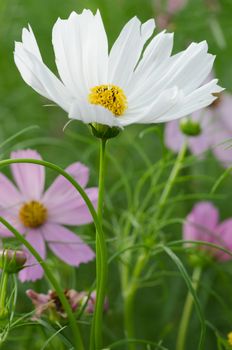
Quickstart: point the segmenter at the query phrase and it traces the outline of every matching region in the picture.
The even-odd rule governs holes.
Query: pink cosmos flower
[[[32,319],[39,319],[42,315],[50,312],[53,319],[58,319],[61,317],[66,319],[67,316],[63,309],[62,305],[55,291],[49,290],[47,294],[39,293],[31,289],[25,291],[27,295],[31,300],[35,307],[35,313]],[[75,312],[81,304],[82,301],[85,296],[85,292],[78,292],[73,289],[66,289],[64,293],[71,307],[73,312]]]
[[[38,319],[44,314],[50,313],[53,319],[58,319],[61,317],[66,319],[67,316],[63,309],[62,305],[55,291],[50,290],[47,294],[39,293],[31,289],[26,291],[27,295],[31,300],[35,307],[35,313],[32,319]],[[80,309],[85,306],[84,312],[87,314],[91,314],[94,312],[96,301],[96,291],[93,291],[88,297],[88,293],[84,291],[79,292],[73,289],[66,289],[64,292],[66,297],[69,302],[73,312],[77,311],[79,307]],[[109,307],[108,299],[105,297],[104,311],[107,311]]]
[[[232,252],[232,238],[231,234],[232,230],[232,218],[226,220],[220,223],[219,220],[219,213],[217,209],[214,205],[209,202],[198,202],[193,208],[186,218],[186,220],[183,226],[183,240],[190,240],[203,241],[219,245]],[[207,246],[201,246],[199,248],[209,252],[216,260],[223,261],[230,260],[231,256],[227,253],[223,252],[218,249]]]
[[[217,101],[207,108],[194,113],[191,117],[192,120],[198,122],[201,128],[201,135],[187,138],[188,147],[192,154],[202,157],[202,154],[208,150],[211,149],[215,156],[221,163],[225,167],[231,166],[232,160],[232,148],[226,144],[232,137],[232,120],[231,116],[232,106],[232,95],[226,93],[222,93]],[[167,147],[176,153],[179,151],[186,137],[180,130],[178,121],[171,121],[165,125],[165,143]]]
[[[92,222],[92,217],[82,198],[71,184],[63,176],[58,176],[48,189],[44,193],[45,177],[45,167],[34,164],[11,164],[11,171],[17,187],[2,174],[0,174],[0,215],[8,221],[22,234],[24,234],[29,243],[36,249],[44,260],[46,257],[46,243],[56,256],[68,264],[74,266],[78,266],[82,263],[86,263],[93,259],[95,255],[91,248],[84,243],[79,237],[63,225],[82,225]],[[19,277],[22,282],[31,280],[32,282],[43,277],[43,269],[29,252],[24,248],[27,255],[27,267],[20,271]],[[70,165],[66,170],[84,189],[87,185],[89,174],[88,168],[82,164],[77,162]],[[40,154],[33,150],[22,150],[11,153],[11,158],[15,159],[20,158],[26,158],[41,159]],[[94,187],[92,188],[87,188],[86,191],[93,204],[96,206],[98,194],[98,189]],[[7,230],[2,224],[0,227],[0,235],[3,237],[12,237],[12,233]]]

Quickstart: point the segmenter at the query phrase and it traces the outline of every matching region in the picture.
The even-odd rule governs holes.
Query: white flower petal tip
[[[53,27],[52,38],[56,63],[60,79],[53,74],[43,62],[34,34],[30,26],[22,31],[22,42],[16,42],[14,56],[15,62],[24,81],[41,95],[57,104],[68,113],[69,118],[81,120],[85,123],[97,123],[120,128],[135,123],[158,123],[180,118],[209,105],[215,100],[215,94],[224,90],[213,80],[207,84],[203,84],[212,69],[215,56],[208,53],[208,42],[192,43],[186,50],[172,56],[173,38],[173,33],[162,32],[152,38],[155,27],[155,22],[153,18],[143,23],[136,17],[132,18],[124,27],[109,52],[107,36],[99,9],[95,14],[88,10],[84,10],[80,15],[73,11],[67,19],[58,19]],[[96,89],[94,102],[90,97],[92,89]],[[121,98],[115,95],[121,90]]]

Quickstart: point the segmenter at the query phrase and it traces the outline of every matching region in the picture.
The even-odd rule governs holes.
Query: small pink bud
[[[26,254],[24,251],[18,250],[9,249],[5,249],[0,251],[0,268],[4,270],[6,272],[10,274],[19,272],[24,266],[25,263],[27,259]]]

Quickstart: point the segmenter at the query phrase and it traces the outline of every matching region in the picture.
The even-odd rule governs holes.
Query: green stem
[[[0,294],[0,314],[4,313],[6,310],[6,296],[7,292],[8,278],[9,277],[8,273],[3,270],[2,273],[1,280],[1,284],[0,289],[1,287]]]
[[[138,288],[138,279],[142,273],[143,270],[149,259],[149,254],[146,250],[140,257],[137,262],[134,268],[132,276],[131,281],[128,282],[128,271],[125,271],[129,268],[125,265],[123,276],[122,283],[124,291],[124,320],[127,338],[135,338],[134,323],[134,316],[133,309],[135,296]],[[181,169],[186,152],[187,148],[187,145],[185,141],[178,155],[175,163],[170,174],[166,185],[161,195],[159,203],[156,214],[154,220],[158,221],[158,219],[162,213],[168,198],[170,194],[176,179]],[[128,344],[128,350],[136,350],[136,345],[132,343]]]
[[[105,167],[105,163],[106,159],[105,154],[106,140],[102,139],[100,147],[99,177],[99,184],[98,207],[97,211],[98,215],[98,219],[101,226],[101,231],[97,230],[96,243],[96,265],[97,287],[97,291],[95,311],[92,326],[91,333],[90,348],[91,350],[95,349],[98,350],[102,349],[102,329],[103,317],[104,305],[106,289],[108,270],[107,251],[106,243],[104,235],[102,228],[103,206],[104,200],[104,189]]]
[[[133,313],[135,294],[135,290],[134,288],[130,290],[130,287],[129,289],[124,295],[124,323],[126,334],[126,338],[128,339],[132,339],[135,337],[134,326],[133,317],[134,313]],[[136,349],[136,345],[133,343],[129,343],[128,345],[128,349],[130,350],[134,350]]]
[[[139,258],[135,266],[130,282],[126,280],[124,280],[124,294],[123,292],[124,300],[124,324],[126,333],[126,337],[130,339],[135,338],[134,319],[134,302],[136,294],[137,291],[139,286],[138,281],[143,269],[146,264],[148,260],[148,254],[144,254],[139,257]],[[136,344],[132,342],[128,343],[128,349],[131,350],[135,350],[136,348]]]
[[[178,333],[176,348],[176,350],[183,350],[185,349],[185,345],[188,327],[190,320],[193,304],[193,299],[192,295],[189,291],[185,302]],[[198,266],[194,269],[192,277],[192,285],[195,291],[197,290],[199,283],[202,271],[202,268]]]
[[[74,339],[75,343],[75,350],[84,350],[84,348],[81,336],[80,331],[70,305],[60,285],[54,277],[53,273],[52,273],[43,259],[28,241],[12,226],[7,222],[4,218],[0,217],[0,222],[11,231],[14,235],[29,251],[36,259],[43,269],[48,280],[55,290],[62,304],[70,322],[70,326],[73,332]]]
[[[41,160],[31,159],[7,159],[9,160],[4,160],[0,161],[0,167],[2,167],[15,163],[29,163],[41,165],[49,168],[57,172],[61,175],[65,177],[74,187],[79,193],[85,202],[91,214],[98,234],[104,237],[102,230],[102,227],[98,219],[98,216],[92,203],[86,193],[78,183],[73,179],[71,175],[70,175],[61,168],[58,166],[52,163]],[[77,338],[80,331],[76,331],[77,326],[76,324],[75,329],[71,326],[73,329],[73,333],[75,338]],[[78,345],[77,349],[81,350],[83,349],[83,345]],[[74,323],[70,321],[70,325]],[[68,317],[69,317],[69,313],[67,312]]]
[[[159,203],[155,217],[155,221],[159,218],[162,213],[168,198],[172,190],[174,184],[183,164],[184,159],[187,149],[187,144],[185,141],[184,143],[178,154],[176,161],[174,165],[167,181],[167,183],[161,195]]]

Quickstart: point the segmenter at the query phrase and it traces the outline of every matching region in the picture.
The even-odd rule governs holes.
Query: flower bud
[[[5,249],[0,251],[0,268],[4,270],[5,272],[10,274],[19,272],[23,267],[27,259],[26,254],[24,251],[18,250]]]
[[[89,124],[91,131],[91,132],[95,137],[106,140],[115,137],[120,133],[121,129],[117,127],[109,127],[109,126],[97,123],[92,123],[90,124]]]
[[[187,118],[183,118],[180,123],[180,129],[182,133],[188,136],[196,136],[200,135],[202,130],[200,124],[196,121],[191,120],[193,119]]]

